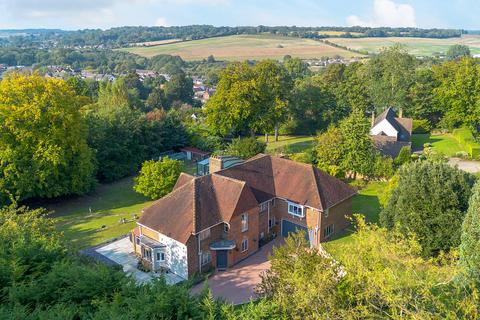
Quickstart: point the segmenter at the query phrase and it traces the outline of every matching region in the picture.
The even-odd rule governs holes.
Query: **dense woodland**
[[[479,257],[480,187],[475,176],[449,166],[442,155],[431,153],[418,159],[410,157],[410,150],[403,150],[396,159],[382,157],[374,149],[369,134],[371,115],[389,106],[422,124],[417,130],[468,128],[475,132],[480,122],[480,63],[459,50],[447,61],[418,61],[397,45],[363,63],[333,64],[318,73],[311,72],[301,60],[287,57],[280,62],[270,60],[229,64],[213,76],[218,90],[202,109],[193,102],[192,80],[180,67],[168,82],[163,76],[141,81],[132,68],[114,82],[91,82],[75,77],[65,80],[49,79],[36,75],[10,73],[0,83],[0,200],[0,289],[0,319],[139,319],[174,318],[219,319],[400,319],[479,319],[480,261]],[[389,179],[381,199],[380,225],[368,225],[361,216],[355,216],[353,241],[343,250],[320,252],[310,250],[302,235],[288,239],[285,246],[274,251],[271,271],[264,275],[256,291],[262,296],[258,302],[236,307],[212,299],[207,290],[202,295],[193,297],[189,293],[191,282],[169,287],[162,280],[139,286],[121,271],[78,256],[42,211],[21,207],[33,199],[86,194],[99,183],[114,181],[142,170],[137,182],[138,191],[155,198],[168,192],[181,169],[175,161],[155,161],[161,152],[191,145],[213,152],[224,152],[246,158],[266,148],[256,140],[256,135],[265,135],[274,140],[277,133],[316,135],[316,145],[310,153],[293,159],[313,164],[329,173],[354,184],[361,184],[363,180]],[[160,184],[151,184],[150,173],[158,175]]]

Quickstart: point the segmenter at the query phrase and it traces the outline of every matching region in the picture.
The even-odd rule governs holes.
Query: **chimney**
[[[212,173],[217,172],[223,169],[223,161],[221,156],[217,156],[213,155],[209,158],[209,173]]]
[[[403,108],[400,108],[399,111],[399,118],[403,118]]]
[[[373,128],[375,121],[375,110],[373,110],[371,116],[371,125]]]

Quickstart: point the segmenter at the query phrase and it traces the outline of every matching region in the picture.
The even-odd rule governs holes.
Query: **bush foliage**
[[[427,160],[412,162],[401,167],[398,173],[398,184],[393,191],[387,205],[381,213],[380,218],[382,225],[391,229],[398,226],[403,233],[413,232],[422,246],[423,255],[428,256],[435,255],[442,251],[447,251],[458,246],[460,242],[461,225],[468,206],[468,202],[475,179],[473,175],[452,167],[445,163]]]

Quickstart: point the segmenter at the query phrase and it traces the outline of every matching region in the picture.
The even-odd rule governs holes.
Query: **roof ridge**
[[[246,181],[230,177],[220,174],[219,173],[220,171],[212,173],[211,174],[212,178],[213,176],[220,177],[225,179],[230,180],[233,182],[238,182],[244,184],[246,184]]]

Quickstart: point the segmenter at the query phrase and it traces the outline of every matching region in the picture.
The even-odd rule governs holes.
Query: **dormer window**
[[[304,207],[298,204],[292,203],[293,202],[288,202],[288,213],[295,216],[304,218]]]

